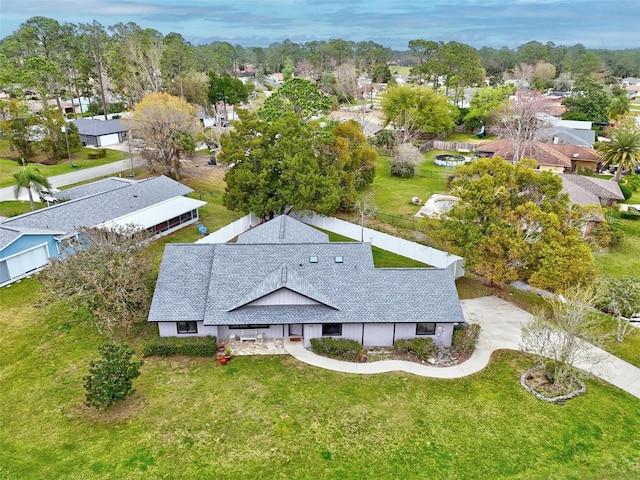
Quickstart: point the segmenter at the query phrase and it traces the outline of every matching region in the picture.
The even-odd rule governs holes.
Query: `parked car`
[[[58,202],[58,199],[53,195],[56,193],[60,192],[60,190],[56,188],[52,188],[48,189],[44,189],[40,191],[39,196],[41,202],[49,204],[56,203]]]

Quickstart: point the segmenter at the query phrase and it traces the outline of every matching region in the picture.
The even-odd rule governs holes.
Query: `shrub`
[[[398,354],[411,354],[421,360],[427,360],[432,357],[435,352],[435,346],[431,338],[427,338],[419,337],[420,338],[406,339],[397,339],[394,345],[394,351]]]
[[[118,345],[110,342],[102,345],[99,349],[102,358],[90,362],[89,375],[83,378],[86,395],[86,405],[98,408],[104,407],[108,408],[118,401],[123,400],[135,392],[131,382],[140,375],[140,369],[144,361],[131,361],[134,350],[128,350],[128,345]]]
[[[620,183],[619,182],[619,186],[622,193],[624,197],[625,201],[632,197],[633,193],[632,189],[628,186],[626,184]]]
[[[471,353],[475,350],[481,328],[479,324],[472,324],[472,325],[454,330],[451,349],[458,353]]]
[[[416,168],[414,164],[408,161],[390,160],[390,171],[391,175],[396,176],[404,178],[409,178],[415,176],[416,172]]]
[[[327,337],[311,338],[311,345],[314,352],[318,354],[333,358],[350,361],[358,361],[363,348],[357,341],[348,339]]]
[[[640,219],[640,213],[637,209],[633,208],[630,207],[627,211],[621,211],[620,214],[620,218],[630,220],[636,220]]]
[[[212,357],[216,355],[217,351],[217,339],[214,335],[204,337],[185,337],[181,338],[175,337],[158,337],[148,341],[143,346],[143,356],[168,356],[183,355],[205,357]]]

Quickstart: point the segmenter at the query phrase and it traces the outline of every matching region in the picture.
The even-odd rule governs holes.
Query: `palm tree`
[[[619,182],[623,171],[629,169],[633,169],[640,165],[640,132],[634,130],[622,129],[614,132],[610,142],[603,142],[597,147],[604,163],[608,165],[617,165],[617,169],[614,178],[615,182]]]
[[[612,99],[608,109],[608,113],[610,118],[614,119],[621,116],[628,114],[630,109],[630,105],[629,100],[626,94],[623,94]]]
[[[13,174],[16,184],[14,188],[14,195],[17,200],[23,189],[27,190],[32,211],[36,210],[35,209],[32,190],[39,194],[46,189],[50,189],[51,185],[47,178],[41,174],[38,168],[31,164],[28,164],[23,158],[22,163],[23,168]]]

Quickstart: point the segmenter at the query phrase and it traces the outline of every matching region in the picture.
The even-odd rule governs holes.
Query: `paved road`
[[[521,334],[521,325],[531,320],[531,314],[495,296],[461,301],[465,316],[470,323],[479,323],[482,328],[477,347],[472,356],[462,364],[450,367],[437,367],[397,360],[382,361],[366,363],[354,363],[339,361],[316,355],[304,347],[301,342],[285,342],[285,347],[289,353],[300,361],[319,367],[347,373],[362,374],[382,373],[392,371],[401,371],[421,376],[437,378],[459,378],[478,372],[487,366],[492,352],[499,349],[520,350]],[[576,366],[606,381],[640,399],[640,369],[592,345],[588,345],[583,358]]]
[[[64,174],[48,177],[52,187],[59,188],[63,186],[70,185],[90,180],[114,175],[131,169],[131,160],[127,159],[99,166],[87,168],[83,168]],[[0,188],[0,201],[16,200],[13,187]],[[28,194],[24,189],[18,200],[28,201]],[[136,165],[142,160],[134,157],[134,165]],[[37,200],[38,196],[34,193],[34,199]]]

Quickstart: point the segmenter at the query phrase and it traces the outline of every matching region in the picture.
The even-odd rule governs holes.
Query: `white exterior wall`
[[[449,268],[456,279],[464,275],[464,258],[455,255],[390,235],[366,227],[362,235],[361,226],[332,217],[326,217],[315,213],[310,216],[305,216],[291,214],[292,217],[311,225],[334,232],[358,241],[363,237],[365,241],[370,241],[373,246],[413,259],[438,268]]]
[[[395,337],[397,339],[411,339],[419,337],[424,337],[431,338],[434,342],[435,345],[449,347],[451,343],[453,332],[453,324],[449,323],[436,323],[436,331],[435,335],[416,335],[416,323],[407,323],[405,324],[396,324]]]
[[[383,323],[377,324],[371,323],[373,324],[365,324],[364,326],[363,347],[388,347],[393,346],[394,323]]]
[[[262,334],[264,338],[283,338],[283,325],[273,325],[256,328],[244,329],[255,331],[259,334]],[[218,338],[224,340],[228,340],[231,334],[235,334],[237,339],[239,340],[241,332],[241,329],[231,329],[227,326],[221,326],[223,325],[217,327],[218,334]],[[286,333],[287,327],[285,324],[285,335]]]
[[[281,305],[317,305],[319,302],[286,288],[282,288],[274,292],[247,304],[249,306]]]
[[[342,323],[342,335],[338,336],[330,336],[333,338],[343,338],[357,341],[358,343],[362,343],[363,324],[359,323],[353,324]],[[323,337],[322,332],[322,324],[306,324],[304,327],[304,344],[306,348],[311,346],[310,340],[313,338],[318,338]]]
[[[199,336],[197,337],[206,336],[214,336],[218,337],[218,327],[214,326],[204,326],[202,321],[197,322],[197,334],[178,334],[177,329],[177,322],[158,322],[159,334],[160,337],[184,337]]]

